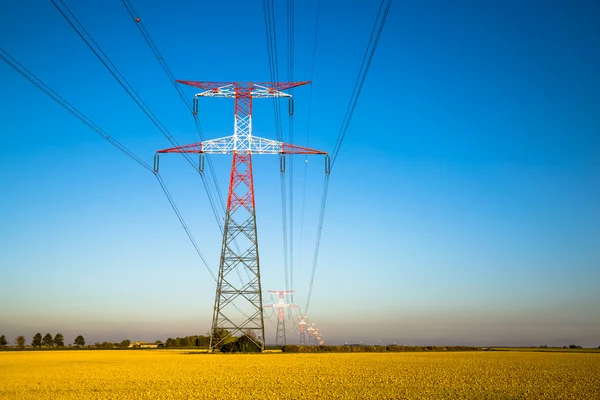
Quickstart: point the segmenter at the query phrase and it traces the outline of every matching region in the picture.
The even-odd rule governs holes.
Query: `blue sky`
[[[320,255],[309,314],[328,342],[394,342],[410,344],[562,344],[600,345],[599,273],[600,251],[600,75],[600,7],[592,2],[462,2],[395,2],[389,16],[351,124],[332,173]],[[67,341],[81,333],[91,340],[151,340],[207,332],[211,317],[215,285],[196,254],[154,178],[88,129],[5,64],[0,64],[1,182],[0,334],[33,336],[36,332],[63,332]],[[0,14],[0,46],[148,163],[156,150],[170,146],[48,1],[29,5],[7,0]],[[177,79],[216,81],[268,81],[269,73],[262,2],[132,2]],[[378,7],[370,1],[344,2],[322,1],[312,88],[296,88],[295,143],[329,151],[333,150]],[[180,144],[196,141],[192,120],[120,2],[68,1],[68,5]],[[256,196],[263,289],[283,289],[281,200],[277,157],[255,157]],[[295,275],[298,305],[305,304],[324,174],[321,159],[295,162]],[[199,178],[175,155],[161,159],[161,173],[212,268],[217,269],[221,238]],[[317,2],[296,2],[295,80],[310,80]],[[214,138],[232,134],[232,101],[204,98],[199,107],[205,137]],[[272,101],[255,101],[254,134],[275,138]],[[287,80],[286,12],[283,2],[276,7],[280,80]],[[231,161],[227,156],[212,158],[225,192]],[[304,166],[307,170],[304,226],[300,226]],[[274,336],[274,316],[267,321],[267,339]],[[196,91],[184,88],[190,99]],[[289,138],[285,117],[284,140]]]

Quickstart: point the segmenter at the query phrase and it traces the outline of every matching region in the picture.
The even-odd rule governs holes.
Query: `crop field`
[[[523,398],[570,399],[600,399],[600,354],[569,353],[496,352],[376,353],[276,354],[235,355],[217,354],[191,354],[185,351],[154,350],[112,351],[80,350],[82,351],[0,352],[0,398],[15,399],[149,399],[299,399],[335,399],[339,398],[362,399],[376,398],[391,399],[519,399]]]

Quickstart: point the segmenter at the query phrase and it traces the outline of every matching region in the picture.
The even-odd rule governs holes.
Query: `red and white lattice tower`
[[[199,169],[203,172],[204,154],[229,154],[233,156],[230,178],[219,270],[214,307],[209,351],[219,349],[229,336],[245,333],[264,352],[264,323],[256,224],[254,185],[252,166],[252,154],[281,155],[280,165],[283,172],[285,167],[284,154],[322,154],[326,156],[326,173],[329,173],[329,157],[325,152],[258,137],[252,135],[252,118],[253,98],[292,98],[282,91],[309,83],[310,82],[270,83],[256,83],[176,81],[204,90],[194,96],[194,114],[198,109],[198,98],[203,97],[228,98],[235,101],[233,135],[192,144],[161,150],[155,156],[155,171],[158,171],[159,153],[193,153],[200,154]],[[237,283],[233,278],[232,272],[241,269],[247,270],[249,281]]]
[[[288,291],[282,290],[268,290],[268,292],[278,295],[278,302],[273,304],[267,305],[264,307],[272,307],[277,310],[277,316],[278,314],[277,322],[276,341],[275,346],[282,346],[286,345],[285,313],[285,308],[297,308],[297,305],[285,303],[285,296],[295,291],[293,290]]]
[[[308,344],[309,345],[313,345],[315,330],[315,325],[317,324],[312,323],[311,324],[307,324],[307,329],[309,337]]]
[[[325,343],[320,334],[319,329],[316,329],[315,332],[315,345],[324,345]]]
[[[315,328],[313,336],[314,336],[314,345],[320,345],[322,340],[320,336],[319,328]]]
[[[299,325],[300,335],[299,345],[306,345],[306,332],[307,324],[306,320],[307,316],[305,315],[300,315],[298,324]]]

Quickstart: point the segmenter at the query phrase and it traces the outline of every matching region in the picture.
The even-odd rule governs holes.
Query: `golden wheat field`
[[[600,399],[600,354],[500,352],[299,354],[260,354],[254,355],[190,354],[184,351],[157,350],[109,351],[84,351],[0,352],[0,398],[14,399],[175,399],[341,399],[519,399],[523,398],[572,399]]]

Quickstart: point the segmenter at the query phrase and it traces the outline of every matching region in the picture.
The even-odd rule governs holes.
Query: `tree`
[[[41,348],[42,342],[42,337],[41,333],[38,332],[33,338],[31,344],[34,347]]]
[[[0,338],[0,347],[4,347],[8,345],[8,343],[6,339],[5,335],[1,335]]]
[[[213,346],[218,343],[220,344],[218,345],[223,345],[237,341],[237,338],[231,334],[228,330],[222,328],[218,328],[213,331],[213,340],[212,342]]]
[[[43,337],[42,342],[43,346],[47,347],[51,347],[53,344],[53,340],[52,336],[48,333]]]
[[[15,343],[18,345],[19,349],[24,349],[25,347],[25,337],[23,336],[17,336],[15,340]]]
[[[53,341],[53,345],[57,347],[64,347],[64,338],[62,334],[63,333],[57,333],[54,338]]]
[[[256,336],[253,331],[248,331],[238,339],[237,344],[240,352],[261,352],[261,342]]]
[[[128,348],[131,342],[129,341],[131,340],[126,339],[124,340],[120,343],[120,347],[123,348]]]
[[[175,340],[172,338],[168,338],[166,341],[165,346],[169,348],[174,347],[175,347]]]
[[[189,339],[186,337],[184,337],[179,339],[179,345],[182,347],[189,347],[190,343]]]
[[[74,341],[74,345],[80,347],[86,346],[85,345],[85,340],[83,336],[81,335],[78,335]]]

